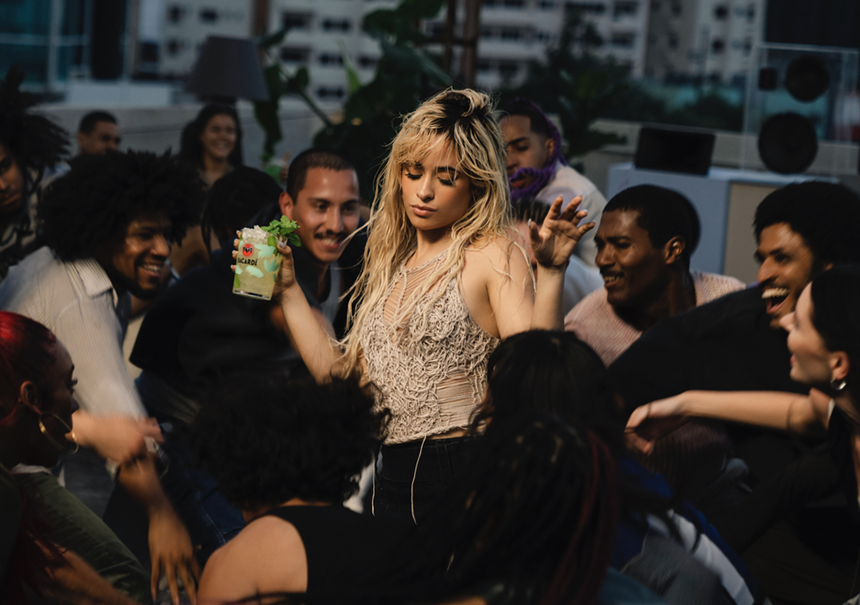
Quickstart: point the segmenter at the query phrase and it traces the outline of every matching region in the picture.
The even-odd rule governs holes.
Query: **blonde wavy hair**
[[[400,267],[415,251],[417,244],[416,230],[409,220],[403,201],[401,182],[403,168],[418,163],[439,145],[447,142],[455,158],[455,169],[470,179],[472,199],[467,212],[451,226],[451,244],[442,263],[404,303],[394,321],[401,326],[408,320],[417,301],[435,287],[445,275],[455,280],[463,267],[466,249],[471,246],[481,248],[500,236],[513,241],[510,196],[505,170],[506,154],[500,128],[493,114],[493,104],[488,95],[471,90],[452,90],[448,89],[427,100],[403,121],[400,131],[392,143],[389,157],[377,177],[375,203],[368,225],[369,233],[361,274],[352,288],[354,295],[348,309],[349,330],[342,344],[345,353],[344,368],[347,374],[357,369],[361,351],[359,337],[370,315],[382,304],[391,280]],[[446,288],[437,288],[433,301],[441,297]]]

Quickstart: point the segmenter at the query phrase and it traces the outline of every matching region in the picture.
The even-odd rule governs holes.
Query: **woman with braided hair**
[[[558,197],[541,227],[531,225],[532,246],[537,263],[537,289],[523,250],[516,243],[510,215],[510,197],[504,173],[505,155],[500,130],[487,95],[470,90],[448,90],[430,98],[405,119],[377,182],[377,199],[368,224],[369,233],[362,272],[355,285],[349,332],[339,347],[313,321],[309,305],[293,275],[289,249],[281,248],[285,256],[275,290],[295,347],[317,381],[359,370],[377,388],[377,405],[392,411],[387,439],[378,459],[373,509],[414,523],[460,471],[469,443],[465,430],[485,393],[487,359],[501,338],[532,328],[560,329],[562,322],[562,288],[567,260],[581,237],[594,223],[578,224],[586,213],[578,211],[577,199],[561,211],[562,199]]]

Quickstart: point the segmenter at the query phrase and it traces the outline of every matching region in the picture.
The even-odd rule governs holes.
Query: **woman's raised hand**
[[[562,212],[563,197],[559,196],[552,204],[548,213],[541,227],[530,221],[529,226],[531,243],[535,259],[540,266],[547,268],[564,269],[577,244],[585,234],[595,226],[595,222],[581,223],[588,213],[578,209],[582,201],[582,196],[575,197]]]

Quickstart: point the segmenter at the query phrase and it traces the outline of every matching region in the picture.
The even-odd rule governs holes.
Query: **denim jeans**
[[[381,447],[377,463],[373,509],[375,516],[384,517],[396,522],[413,524],[421,521],[450,486],[456,477],[460,476],[474,445],[474,437],[457,437],[446,439],[426,439],[423,444],[419,441]]]

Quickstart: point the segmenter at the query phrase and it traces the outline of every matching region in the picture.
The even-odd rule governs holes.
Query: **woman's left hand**
[[[540,227],[535,223],[530,221],[529,228],[531,244],[534,256],[538,264],[543,267],[564,270],[577,244],[585,234],[595,226],[595,222],[581,223],[588,213],[578,209],[582,201],[582,196],[575,197],[562,212],[563,197],[559,196],[552,204],[548,214]]]

